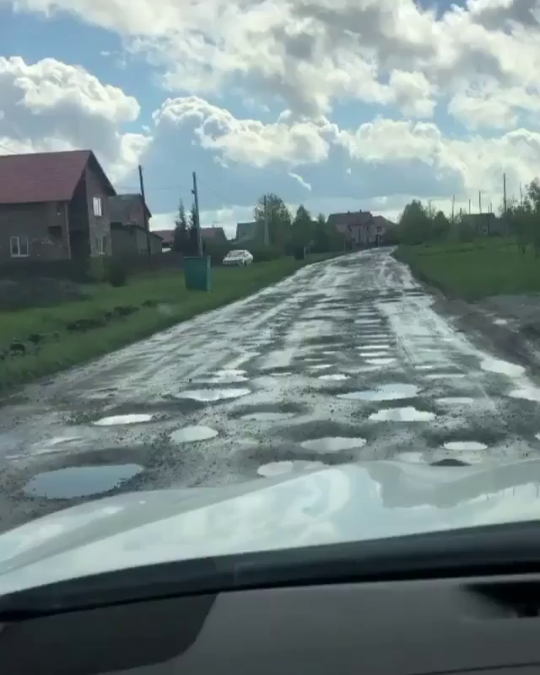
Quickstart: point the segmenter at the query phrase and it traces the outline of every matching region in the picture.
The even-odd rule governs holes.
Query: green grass
[[[488,296],[504,294],[540,293],[540,257],[536,258],[532,247],[528,247],[524,255],[514,241],[506,239],[483,240],[464,244],[445,244],[413,246],[400,246],[395,254],[397,258],[409,264],[414,274],[419,278],[438,287],[448,294],[469,300],[473,300]]]
[[[212,273],[212,291],[208,293],[186,290],[182,272],[166,271],[133,278],[125,287],[116,288],[103,284],[91,287],[89,299],[52,307],[0,313],[0,353],[15,340],[25,341],[31,333],[59,334],[58,340],[44,343],[36,352],[0,361],[0,390],[5,388],[76,365],[129,344],[206,311],[214,309],[249,295],[292,274],[304,265],[336,256],[334,254],[310,255],[307,260],[301,262],[286,258],[255,264],[245,268],[213,268]],[[120,305],[134,305],[142,308],[138,312],[125,318],[112,321],[107,326],[82,333],[71,333],[66,330],[66,323],[80,319],[89,319],[103,316],[104,312]],[[141,307],[144,300],[158,300],[166,309]]]

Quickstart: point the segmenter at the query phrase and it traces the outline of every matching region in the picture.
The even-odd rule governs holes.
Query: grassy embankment
[[[87,361],[92,358],[112,351],[201,313],[224,305],[253,293],[292,274],[304,265],[335,256],[335,254],[310,255],[307,260],[301,262],[289,257],[251,265],[246,268],[216,268],[212,270],[212,293],[186,291],[182,273],[178,271],[165,271],[131,278],[126,286],[117,288],[104,284],[87,287],[89,295],[88,300],[68,303],[52,307],[0,313],[0,352],[5,354],[14,340],[24,343],[27,349],[26,355],[3,358],[0,362],[0,390]],[[137,312],[123,318],[115,318],[104,326],[83,332],[69,332],[66,324],[83,319],[100,319],[117,306],[137,306]],[[35,350],[27,340],[32,333],[46,336],[44,340]],[[144,301],[155,301],[159,306],[145,307]]]
[[[506,239],[483,239],[471,243],[461,244],[441,244],[410,246],[400,246],[395,254],[398,259],[409,264],[416,277],[439,288],[451,296],[472,300],[484,297],[503,294],[540,293],[540,257],[535,257],[534,250],[529,246],[524,255],[514,241]]]

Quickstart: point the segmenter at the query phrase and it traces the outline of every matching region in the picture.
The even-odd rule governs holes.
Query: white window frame
[[[93,213],[95,217],[101,217],[103,216],[102,205],[102,200],[100,196],[94,196],[93,199]]]
[[[106,235],[100,235],[96,236],[96,251],[98,255],[106,255]]]
[[[20,235],[16,236],[10,236],[10,256],[14,258],[29,257],[29,244],[28,237],[24,235]],[[21,253],[21,242],[26,242],[26,253]],[[16,240],[16,251],[14,254],[14,249],[13,244]]]

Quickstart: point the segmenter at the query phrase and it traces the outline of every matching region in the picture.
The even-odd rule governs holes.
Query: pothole
[[[488,446],[483,443],[475,441],[452,441],[444,443],[444,447],[446,450],[459,452],[476,451],[486,450]]]
[[[498,359],[489,358],[481,361],[480,366],[482,370],[493,373],[505,375],[511,377],[521,376],[525,371],[524,367],[518,365],[513,363]]]
[[[124,415],[118,415],[101,418],[92,424],[99,426],[104,426],[125,425],[143,423],[151,421],[155,415],[149,414],[126,414]]]
[[[448,458],[440,460],[429,463],[431,466],[450,467],[456,467],[471,466],[468,462],[452,458]]]
[[[390,353],[389,351],[380,351],[366,352],[362,351],[358,354],[363,358],[371,358],[371,359],[375,358],[388,357]]]
[[[320,365],[316,365],[310,366],[310,370],[317,371],[321,370],[325,370],[330,368],[333,366],[330,364],[318,364]]]
[[[511,391],[509,396],[513,398],[531,401],[536,402],[540,402],[540,388],[530,386]]]
[[[69,499],[89,496],[104,493],[119,487],[125,482],[143,471],[143,467],[136,464],[77,467],[66,468],[39,474],[30,480],[23,489],[28,496],[54,499]]]
[[[222,400],[233,399],[251,394],[251,390],[247,388],[229,388],[227,389],[208,389],[188,390],[175,395],[176,397],[189,399],[201,402],[214,402]]]
[[[285,474],[294,473],[300,473],[304,471],[320,469],[326,466],[323,462],[315,461],[293,460],[295,461],[281,461],[269,463],[261,466],[257,469],[257,473],[261,476],[266,477],[273,477]]]
[[[188,443],[209,440],[218,436],[218,432],[210,427],[202,426],[188,426],[174,431],[170,436],[171,440],[176,443]]]
[[[244,415],[240,419],[248,421],[252,421],[267,422],[285,420],[294,417],[296,413],[288,412],[256,412]]]
[[[471,397],[455,397],[444,397],[436,399],[436,403],[443,405],[447,405],[451,406],[458,405],[471,405],[476,401]]]
[[[245,370],[239,370],[231,369],[229,370],[222,370],[217,372],[214,376],[205,378],[196,378],[193,382],[204,384],[233,384],[245,382],[249,380]]]
[[[318,377],[318,379],[328,381],[341,381],[348,380],[350,376],[343,374],[324,374]]]
[[[418,395],[419,387],[411,384],[406,384],[396,383],[394,384],[382,385],[373,390],[355,391],[338,395],[338,398],[352,400],[375,401],[381,401],[405,399],[414,397]]]
[[[425,375],[425,379],[461,379],[465,377],[465,373],[449,372],[442,372],[438,373],[429,373]]]
[[[365,362],[371,365],[380,366],[390,365],[394,363],[395,363],[396,359],[392,357],[393,358],[367,358]]]
[[[362,438],[340,437],[326,437],[304,441],[300,444],[305,449],[323,453],[339,452],[350,449],[361,448],[367,443],[366,439]]]
[[[355,324],[362,325],[382,325],[382,321],[380,319],[376,318],[370,319],[372,318],[366,318],[364,319],[358,319],[354,321]]]
[[[373,421],[412,422],[423,422],[432,421],[436,416],[434,413],[426,411],[420,411],[413,407],[406,407],[402,408],[397,408],[383,409],[370,415],[369,419]]]

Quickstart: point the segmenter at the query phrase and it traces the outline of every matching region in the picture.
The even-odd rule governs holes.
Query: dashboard
[[[437,673],[535,673],[540,671],[540,575],[523,575],[349,583],[240,590],[131,603],[5,623],[0,628],[0,672],[8,675],[128,673],[132,675],[199,675],[213,673],[233,673],[237,675],[317,674],[415,675]]]

